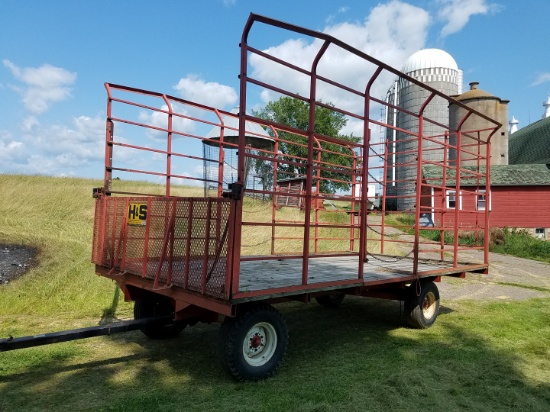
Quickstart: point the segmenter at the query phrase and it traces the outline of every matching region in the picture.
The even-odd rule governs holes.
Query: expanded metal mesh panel
[[[116,266],[120,263],[121,251],[123,245],[120,241],[121,237],[121,228],[125,213],[126,199],[122,198],[110,198],[104,197],[96,200],[96,205],[94,227],[92,262],[99,265],[107,267],[112,267]]]
[[[102,223],[103,223],[102,215],[105,209],[103,199],[96,199],[93,230],[92,252],[92,256],[91,261],[97,264],[102,264],[102,257],[103,255],[101,239],[102,240],[104,236]]]
[[[93,262],[104,267],[113,268],[153,280],[157,288],[170,284],[211,296],[223,297],[226,285],[230,201],[226,199],[204,198],[136,197],[127,198],[107,197],[97,201],[94,230]]]

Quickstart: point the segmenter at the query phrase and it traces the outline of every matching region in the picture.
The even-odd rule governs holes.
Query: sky
[[[479,82],[479,88],[509,102],[509,120],[514,116],[522,127],[541,119],[544,103],[550,94],[550,31],[548,25],[550,2],[546,0],[400,0],[381,1],[359,0],[278,0],[179,0],[92,0],[0,0],[0,173],[103,178],[106,94],[103,84],[107,82],[160,92],[229,111],[238,104],[239,44],[243,28],[251,12],[329,34],[398,69],[411,54],[425,48],[439,48],[451,54],[464,74],[464,91],[470,82]],[[307,52],[308,45],[285,37],[266,35],[259,40],[263,47],[284,54],[300,55]],[[352,63],[337,66],[341,76],[354,76],[357,70]],[[269,97],[259,96],[253,107],[261,107],[269,101]],[[263,73],[258,65],[255,73]]]

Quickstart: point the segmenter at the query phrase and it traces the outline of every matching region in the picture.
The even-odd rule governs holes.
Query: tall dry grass
[[[3,195],[0,199],[0,242],[4,243],[25,245],[37,248],[39,252],[35,266],[25,275],[1,288],[0,313],[4,315],[19,313],[46,314],[61,313],[65,316],[85,316],[98,312],[98,307],[112,291],[113,286],[95,276],[90,261],[94,206],[92,195],[92,188],[99,185],[98,181],[84,179],[15,175],[1,175],[0,188]]]
[[[103,278],[94,275],[94,266],[90,263],[94,209],[93,188],[103,185],[99,180],[21,175],[2,175],[0,182],[0,243],[28,245],[40,250],[36,265],[25,275],[7,285],[1,286],[0,315],[26,314],[57,315],[77,318],[96,315],[102,311],[112,311],[114,306],[120,311],[130,312],[130,306],[124,304],[115,292],[115,285]],[[296,227],[282,226],[276,228],[275,252],[299,254],[303,248],[303,232],[304,212],[294,208],[283,208],[277,211],[277,220],[296,223]],[[272,232],[269,226],[244,226],[242,230],[242,255],[265,255],[271,252]],[[318,251],[350,251],[349,230],[344,228],[320,228],[317,235],[322,238],[318,243]],[[271,203],[247,198],[244,204],[243,221],[270,223],[272,219]],[[150,183],[131,181],[116,181],[112,183],[117,191],[128,192],[164,193],[163,186]],[[349,224],[349,214],[321,211],[319,222],[343,225]],[[172,195],[189,196],[203,196],[203,188],[174,186]],[[369,251],[377,254],[379,245],[376,232],[369,232]],[[357,250],[359,243],[357,239],[353,250]],[[311,236],[314,237],[315,229],[311,229]],[[354,234],[358,240],[359,231]]]

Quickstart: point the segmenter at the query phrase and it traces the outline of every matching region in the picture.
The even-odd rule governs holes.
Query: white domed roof
[[[452,56],[443,50],[437,49],[424,49],[415,53],[408,58],[403,65],[402,72],[406,73],[410,73],[417,70],[429,68],[447,68],[455,70],[458,70],[458,65]]]

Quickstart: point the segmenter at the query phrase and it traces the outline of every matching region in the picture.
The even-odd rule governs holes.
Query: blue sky
[[[509,117],[515,116],[522,127],[541,118],[544,103],[550,92],[550,33],[547,20],[550,15],[550,2],[541,0],[439,0],[379,1],[357,0],[301,1],[206,0],[202,1],[85,0],[0,0],[0,172],[102,178],[105,106],[106,98],[103,82],[111,82],[169,94],[228,110],[238,103],[239,43],[242,31],[250,11],[319,31],[325,31],[398,69],[411,54],[423,48],[440,48],[451,54],[464,74],[464,90],[472,80],[480,82],[479,87],[509,102]],[[264,47],[286,48],[285,38],[274,36],[259,39]]]

